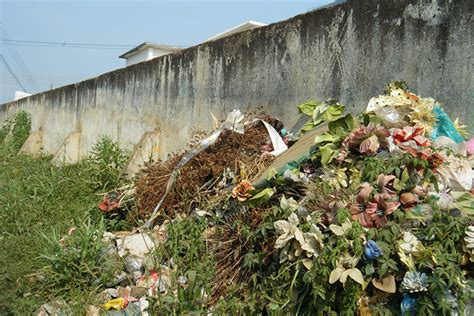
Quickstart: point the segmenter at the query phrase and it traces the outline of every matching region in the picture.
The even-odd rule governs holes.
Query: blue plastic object
[[[415,315],[415,311],[416,299],[414,298],[409,296],[408,294],[404,293],[403,295],[403,299],[401,303],[401,311],[403,316],[413,316]]]
[[[432,112],[437,120],[437,123],[432,132],[431,137],[434,140],[441,136],[445,136],[448,137],[457,143],[464,141],[464,139],[459,133],[456,129],[453,123],[447,114],[443,111],[439,105],[435,105]]]

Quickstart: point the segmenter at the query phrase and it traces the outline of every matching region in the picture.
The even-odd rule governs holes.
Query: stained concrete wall
[[[431,96],[442,102],[451,116],[461,116],[473,132],[474,113],[473,28],[474,0],[389,0],[385,1],[353,0],[339,5],[300,15],[288,20],[212,42],[206,43],[172,54],[111,72],[92,79],[1,105],[0,121],[22,108],[32,114],[34,131],[42,131],[44,151],[57,154],[62,144],[76,143],[79,155],[84,155],[101,134],[107,134],[119,140],[124,147],[131,149],[148,132],[159,130],[159,156],[164,158],[168,153],[183,149],[194,130],[208,130],[212,123],[211,113],[222,119],[234,108],[249,111],[261,108],[291,125],[297,118],[295,105],[310,99],[336,98],[347,104],[352,111],[358,111],[365,107],[370,97],[381,93],[386,83],[396,79],[404,79],[413,91],[423,96]],[[73,142],[64,140],[71,134],[80,140]]]

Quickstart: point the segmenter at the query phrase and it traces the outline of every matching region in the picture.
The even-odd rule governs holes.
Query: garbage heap
[[[121,296],[117,290],[109,289],[113,297],[103,308],[129,309],[123,300],[145,302],[157,310],[165,311],[169,302],[158,298],[174,297],[174,305],[193,295],[196,310],[219,313],[360,314],[469,314],[469,300],[473,292],[472,282],[474,262],[474,194],[473,188],[474,139],[468,140],[466,127],[450,120],[437,101],[411,93],[403,82],[395,82],[387,86],[383,95],[371,99],[364,112],[356,116],[346,112],[344,106],[332,100],[325,102],[310,101],[298,106],[303,118],[289,131],[279,121],[265,117],[256,117],[245,120],[240,112],[234,111],[216,131],[186,153],[148,167],[136,184],[134,195],[144,223],[139,229],[134,241],[121,241],[119,245],[141,246],[138,236],[161,236],[154,242],[166,245],[170,228],[186,220],[204,222],[204,228],[197,239],[181,242],[205,242],[207,251],[201,255],[212,259],[212,277],[196,289],[192,267],[178,275],[173,272],[174,257],[167,257],[155,246],[123,253],[132,290]],[[147,256],[160,257],[158,263],[147,263]]]

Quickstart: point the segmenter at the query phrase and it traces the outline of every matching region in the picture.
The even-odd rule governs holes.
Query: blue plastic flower
[[[369,260],[373,260],[382,255],[382,251],[375,241],[371,240],[370,240],[365,244],[364,251],[364,257]]]
[[[412,297],[405,293],[404,295],[403,293],[403,299],[401,303],[401,308],[402,316],[408,316],[415,315],[415,311],[416,299]]]

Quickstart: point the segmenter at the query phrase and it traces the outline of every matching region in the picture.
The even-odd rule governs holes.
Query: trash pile
[[[147,167],[132,190],[143,222],[136,232],[125,235],[107,233],[103,237],[115,241],[114,248],[124,263],[124,283],[117,288],[108,288],[100,307],[129,315],[165,310],[166,301],[158,299],[164,294],[173,296],[175,301],[183,301],[196,289],[189,286],[188,274],[177,274],[174,264],[176,257],[166,257],[159,245],[167,245],[170,228],[187,220],[205,223],[205,229],[195,237],[179,241],[184,243],[205,242],[207,251],[204,255],[214,262],[212,278],[208,280],[209,288],[201,287],[199,303],[210,313],[355,314],[361,315],[384,314],[469,314],[469,301],[474,295],[474,138],[469,139],[466,127],[450,120],[437,101],[415,95],[400,81],[387,86],[385,94],[371,99],[364,112],[356,116],[346,113],[343,105],[332,100],[325,102],[310,101],[297,106],[303,117],[290,132],[278,121],[265,116],[245,120],[241,112],[233,111],[218,129],[188,152]],[[120,203],[114,203],[113,212],[120,212]],[[102,209],[109,211],[109,201]]]

